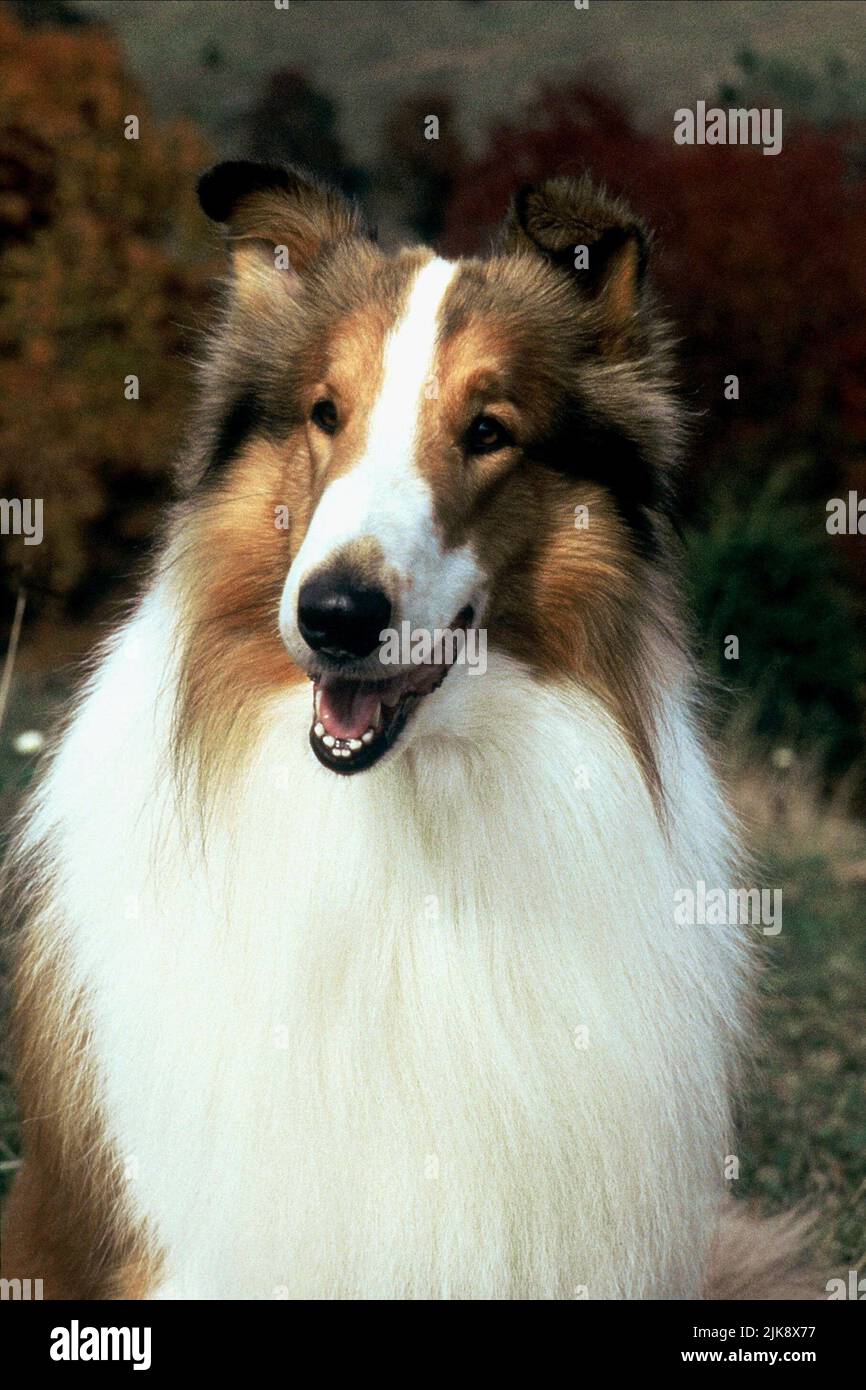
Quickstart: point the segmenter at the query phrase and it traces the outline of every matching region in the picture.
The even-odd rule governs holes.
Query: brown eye
[[[310,415],[310,419],[320,430],[329,435],[333,435],[337,427],[338,421],[337,411],[333,401],[327,398],[322,398],[313,405]]]
[[[468,451],[474,454],[483,454],[497,451],[514,443],[513,438],[507,429],[494,417],[481,414],[473,420],[467,431],[465,440]]]

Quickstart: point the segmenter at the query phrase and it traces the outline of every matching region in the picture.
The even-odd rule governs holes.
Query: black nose
[[[346,660],[366,657],[380,646],[380,633],[388,627],[391,619],[391,604],[386,595],[378,589],[361,586],[345,579],[322,576],[302,584],[298,602],[298,625],[303,638],[312,649],[337,660]]]

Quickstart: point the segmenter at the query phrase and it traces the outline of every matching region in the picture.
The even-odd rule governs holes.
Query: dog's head
[[[298,171],[231,161],[203,176],[199,195],[206,214],[226,226],[232,261],[223,317],[210,346],[185,510],[197,563],[188,695],[194,707],[221,683],[226,707],[305,676],[313,682],[312,745],[322,765],[344,774],[368,768],[399,743],[408,744],[416,708],[490,644],[518,658],[538,674],[583,674],[590,684],[612,685],[611,650],[629,640],[629,624],[662,535],[677,414],[668,390],[666,350],[643,284],[648,237],[628,210],[581,180],[556,179],[517,195],[490,257],[449,262],[418,248],[386,255],[367,234],[354,207]]]

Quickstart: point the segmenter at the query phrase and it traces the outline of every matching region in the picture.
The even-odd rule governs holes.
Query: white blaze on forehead
[[[442,302],[456,272],[457,265],[434,257],[417,274],[403,318],[390,333],[385,346],[382,390],[371,414],[368,437],[368,455],[393,447],[399,441],[408,452],[412,452],[426,388],[433,377]]]
[[[382,388],[370,414],[365,447],[356,465],[327,486],[289,573],[280,608],[280,628],[291,650],[297,643],[297,596],[303,582],[315,571],[324,569],[346,544],[369,536],[377,541],[391,576],[397,575],[398,592],[389,594],[395,606],[394,620],[407,620],[420,627],[446,626],[474,595],[482,574],[469,546],[448,551],[442,545],[431,488],[418,466],[417,449],[420,416],[435,377],[435,363],[443,302],[458,270],[457,264],[434,257],[417,271],[404,311],[385,341]]]

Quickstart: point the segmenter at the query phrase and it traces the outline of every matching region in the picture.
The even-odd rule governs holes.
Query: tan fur
[[[488,622],[504,647],[542,677],[551,678],[572,670],[604,701],[625,731],[655,797],[661,797],[654,750],[656,712],[651,703],[650,651],[646,644],[646,616],[671,611],[670,592],[663,592],[664,580],[637,557],[604,489],[591,482],[580,487],[546,470],[517,466],[513,449],[455,464],[448,444],[479,412],[490,411],[509,428],[519,444],[539,432],[551,408],[550,392],[541,380],[516,379],[520,353],[506,322],[474,316],[441,345],[439,392],[422,410],[420,465],[433,489],[446,544],[454,546],[471,541],[493,582]],[[654,653],[673,670],[683,659],[669,634],[656,638]],[[588,507],[592,520],[588,530],[575,529],[576,500]],[[655,587],[658,603],[647,602]]]
[[[358,234],[360,226],[358,217],[344,200],[330,190],[298,185],[300,195],[290,201],[282,194],[262,192],[249,195],[240,201],[234,213],[232,232],[232,240],[261,239],[273,246],[286,244],[291,265],[302,272],[324,243]]]
[[[306,679],[291,662],[275,625],[279,594],[291,556],[308,521],[311,507],[309,469],[304,467],[306,441],[302,431],[280,447],[258,439],[251,443],[234,466],[231,488],[217,487],[193,512],[169,563],[177,568],[180,591],[188,596],[186,607],[187,646],[176,726],[176,749],[182,773],[194,763],[198,772],[209,775],[229,763],[242,762],[255,741],[256,716],[268,694]],[[276,525],[277,507],[287,507],[290,524],[288,531]]]
[[[65,968],[60,951],[45,955],[37,939],[40,935],[38,923],[20,944],[12,1032],[26,1158],[5,1210],[0,1255],[0,1274],[3,1278],[42,1279],[45,1299],[106,1299],[119,1285],[121,1270],[134,1264],[140,1272],[138,1287],[143,1290],[157,1277],[158,1269],[143,1232],[132,1227],[124,1211],[122,1177],[118,1158],[106,1141],[88,1062],[88,1024],[84,1001],[64,1002],[63,983]]]
[[[311,424],[307,424],[307,442],[314,469],[313,510],[326,486],[353,467],[363,452],[370,413],[381,388],[385,337],[390,325],[390,316],[382,306],[372,303],[353,311],[337,328],[327,346],[327,366],[323,379],[313,384],[305,393],[306,416],[320,397],[332,399],[339,413],[340,427],[335,436],[327,436]]]
[[[635,559],[617,525],[606,525],[611,506],[601,490],[589,485],[583,495],[593,521],[588,531],[575,531],[572,490],[556,479],[549,479],[536,496],[534,522],[519,569],[504,565],[494,591],[490,620],[507,633],[506,648],[543,678],[554,678],[564,669],[577,670],[583,683],[606,704],[626,734],[657,804],[661,796],[655,749],[657,711],[652,698],[651,664],[664,661],[675,671],[683,657],[660,626],[651,642],[646,623],[651,582],[643,566]],[[490,535],[502,534],[495,515],[491,518]]]

